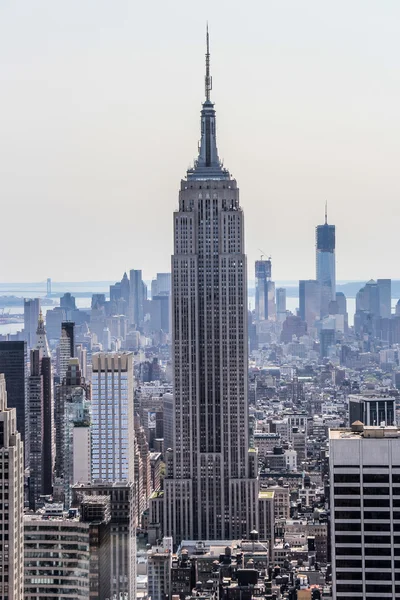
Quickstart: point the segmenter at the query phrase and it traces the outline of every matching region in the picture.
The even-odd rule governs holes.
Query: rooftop
[[[347,428],[337,428],[329,430],[329,439],[333,440],[342,439],[352,439],[356,440],[362,438],[400,438],[400,429],[396,426],[363,426],[361,424],[356,426],[360,429],[357,431]]]
[[[274,497],[275,492],[273,491],[260,491],[259,494],[259,498],[262,499],[273,499]]]

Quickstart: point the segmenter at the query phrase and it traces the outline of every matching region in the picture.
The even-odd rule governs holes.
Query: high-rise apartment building
[[[21,440],[25,443],[25,438],[28,438],[27,415],[26,407],[27,401],[27,379],[28,375],[27,360],[27,346],[26,342],[20,341],[0,341],[0,373],[4,374],[6,380],[7,392],[7,401],[9,408],[15,408],[17,417],[17,429],[21,436]]]
[[[210,99],[211,83],[207,33],[206,76],[206,97],[201,113],[201,141],[198,159],[181,184],[178,209],[174,214],[174,253],[172,257],[172,339],[174,390],[174,420],[173,453],[168,453],[165,485],[165,535],[173,537],[175,544],[184,539],[240,539],[249,535],[256,523],[258,497],[257,454],[249,450],[248,393],[247,267],[244,246],[244,225],[237,184],[218,157],[216,138],[216,122],[214,106]]]
[[[329,315],[329,302],[336,300],[336,274],[335,251],[335,226],[327,223],[327,210],[325,210],[325,224],[316,226],[316,279],[320,286],[320,315],[322,318]]]
[[[24,600],[24,574],[23,567],[24,553],[23,538],[24,484],[24,463],[23,446],[20,434],[17,429],[16,408],[8,408],[7,401],[6,383],[4,375],[0,373],[0,502],[1,506],[0,515],[0,598],[14,600]]]
[[[92,481],[101,480],[109,482],[118,481],[134,481],[134,407],[133,353],[97,353],[92,356]]]
[[[356,421],[350,429],[330,429],[329,434],[330,493],[333,599],[390,599],[400,597],[400,548],[399,544],[400,520],[400,433],[397,427],[364,427],[362,423]]]
[[[34,299],[24,299],[24,338],[28,345],[30,349],[34,348],[36,341],[36,330],[39,317],[40,305],[40,301],[38,297]]]

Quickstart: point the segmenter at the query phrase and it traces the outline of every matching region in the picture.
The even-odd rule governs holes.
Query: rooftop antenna
[[[327,224],[327,208],[328,204],[327,206],[327,200],[325,203],[325,224]]]
[[[206,64],[205,87],[205,93],[206,101],[210,101],[210,93],[212,89],[212,78],[210,75],[210,63],[209,40],[209,36],[208,23],[207,21],[206,34],[206,50],[207,48],[206,57]]]

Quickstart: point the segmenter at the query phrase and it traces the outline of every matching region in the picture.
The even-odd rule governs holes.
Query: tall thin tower
[[[209,35],[207,31],[205,98],[201,113],[201,139],[198,159],[181,184],[178,209],[174,214],[174,253],[172,257],[172,339],[174,370],[174,421],[173,450],[167,453],[167,477],[165,481],[165,534],[173,536],[175,544],[184,539],[240,539],[247,536],[256,525],[258,496],[257,455],[249,446],[248,427],[247,270],[244,249],[244,225],[237,184],[219,160],[216,142],[216,122],[214,106],[210,99],[212,80],[210,73]]]
[[[316,226],[316,278],[320,286],[321,304],[320,316],[323,318],[329,314],[329,303],[336,300],[335,243],[335,225],[329,225],[327,218],[327,203],[325,206],[325,224]]]

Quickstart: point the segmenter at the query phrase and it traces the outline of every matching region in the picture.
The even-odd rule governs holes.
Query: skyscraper
[[[28,437],[28,427],[26,426],[27,414],[26,408],[27,398],[27,379],[28,375],[27,368],[27,346],[26,342],[20,341],[0,341],[0,373],[4,374],[6,381],[8,407],[16,409],[17,421],[17,428],[21,436],[21,440],[25,443],[25,436]]]
[[[92,480],[112,481],[134,481],[134,422],[133,399],[133,353],[98,353],[93,355],[92,360]]]
[[[260,260],[255,261],[255,282],[256,286],[255,293],[255,317],[257,322],[268,319],[268,307],[269,303],[268,292],[269,292],[268,283],[271,276],[271,260]]]
[[[53,476],[55,457],[55,439],[54,416],[54,399],[53,376],[53,371],[50,352],[45,329],[42,312],[40,311],[37,329],[36,347],[40,352],[40,372],[42,377],[43,391],[43,436],[42,441],[43,445],[42,449],[43,455],[43,477],[42,481],[43,487],[41,492],[45,495],[50,495],[52,491]]]
[[[87,470],[90,474],[90,450],[84,442],[89,439],[88,424],[89,418],[88,414],[89,388],[82,376],[78,359],[71,357],[66,374],[61,385],[56,386],[55,393],[55,440],[56,452],[55,471],[56,477],[62,480],[62,495],[59,499],[68,505],[70,497],[70,486],[77,481],[83,481],[82,474]],[[83,431],[77,431],[78,427]],[[89,475],[85,480],[90,479]],[[89,461],[89,469],[87,463]]]
[[[40,306],[40,300],[37,298],[33,299],[24,299],[24,338],[28,345],[30,349],[34,348],[36,340],[36,330],[39,316]]]
[[[398,544],[400,520],[399,502],[400,492],[400,436],[397,427],[365,427],[357,420],[350,429],[329,429],[330,499],[332,554],[332,567],[333,599],[361,598],[366,599],[398,598],[400,593],[400,549]]]
[[[377,284],[379,291],[379,298],[380,316],[383,318],[390,318],[391,314],[391,279],[377,279]]]
[[[87,385],[78,385],[74,387],[70,386],[70,393],[65,397],[64,412],[64,417],[62,427],[62,439],[63,447],[62,451],[63,463],[62,475],[64,487],[63,499],[65,508],[69,509],[71,505],[71,490],[73,484],[81,482],[87,482],[91,480],[91,450],[90,427],[90,403],[86,393]],[[78,359],[72,358],[69,365],[66,380],[70,374],[76,367],[75,374],[79,368]]]
[[[1,502],[2,508],[0,512],[0,562],[1,566],[0,589],[0,597],[4,599],[23,600],[24,578],[23,564],[24,556],[23,536],[24,486],[24,466],[23,445],[17,427],[16,409],[7,407],[7,395],[4,375],[0,373],[0,462],[1,466],[0,475]]]
[[[61,382],[62,382],[67,370],[70,358],[74,357],[75,353],[74,328],[75,322],[65,321],[67,322],[62,322],[60,343],[59,350],[59,370],[58,374]]]
[[[111,591],[110,598],[131,600],[136,598],[136,519],[135,494],[133,482],[104,482],[85,484],[74,484],[73,489],[73,506],[79,506],[82,501],[87,502],[87,497],[100,496],[108,496],[110,500],[111,517],[110,524],[110,544],[108,548],[108,561],[107,570],[111,571],[110,577]]]
[[[40,350],[32,349],[30,355],[30,375],[28,379],[28,405],[27,409],[28,413],[29,430],[32,432],[29,450],[29,508],[35,511],[38,507],[39,498],[43,493],[43,431],[44,427],[43,410],[43,378],[41,374],[41,363]]]
[[[144,304],[147,297],[147,288],[142,279],[142,271],[132,269],[130,272],[130,315],[131,323],[136,325],[137,328],[141,326],[144,318]]]
[[[173,451],[168,453],[165,486],[165,534],[174,538],[174,544],[183,539],[240,539],[249,535],[256,524],[258,495],[257,454],[249,449],[248,403],[247,271],[244,250],[244,225],[237,184],[219,159],[216,142],[216,122],[214,106],[210,99],[211,81],[207,32],[205,99],[201,113],[201,141],[198,158],[181,183],[178,209],[174,214],[174,253],[172,257],[172,341],[174,369],[174,422]]]
[[[329,302],[336,300],[336,284],[335,261],[335,226],[327,224],[327,208],[325,211],[325,224],[316,226],[316,279],[320,285],[321,295],[320,302],[321,304],[320,313],[321,319],[329,314]]]
[[[279,287],[276,291],[276,303],[278,318],[280,317],[280,320],[284,320],[286,316],[286,288]]]
[[[314,327],[316,319],[319,319],[320,313],[320,284],[315,280],[299,280],[299,315],[301,319],[307,323],[308,327]]]
[[[152,280],[151,285],[151,293],[152,299],[154,296],[165,295],[171,295],[171,273],[157,273],[156,279]]]

